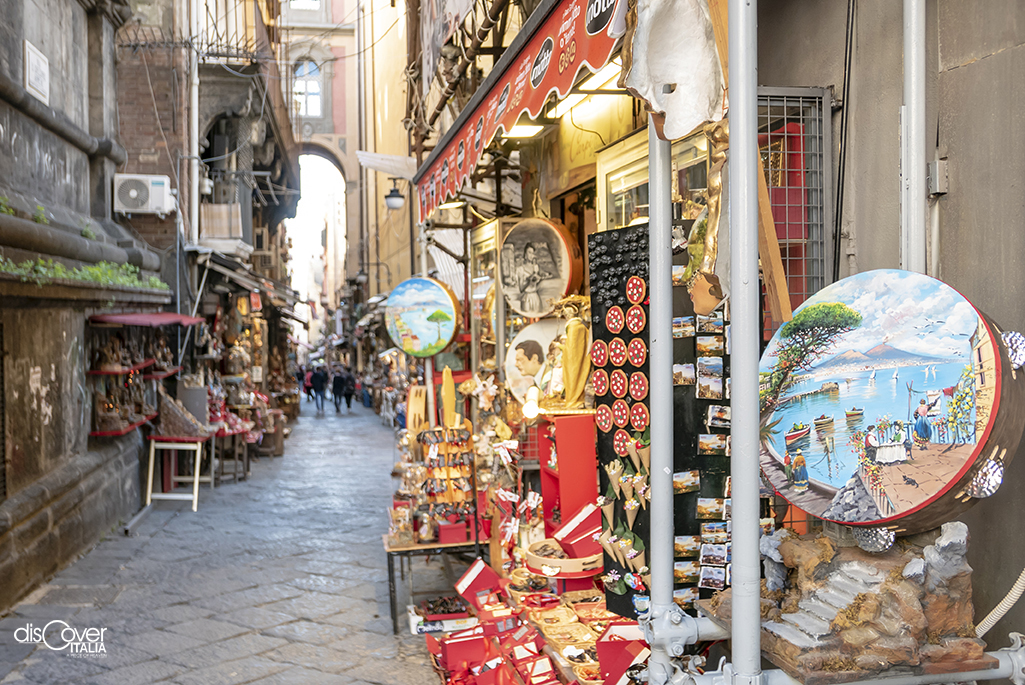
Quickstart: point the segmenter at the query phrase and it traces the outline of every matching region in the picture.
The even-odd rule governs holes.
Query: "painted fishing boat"
[[[864,409],[860,409],[853,406],[850,410],[845,410],[845,415],[847,419],[853,419],[862,417],[864,413]]]
[[[808,435],[811,430],[811,426],[803,423],[795,423],[790,431],[785,434],[785,443],[788,445]]]
[[[815,427],[823,427],[833,423],[834,421],[833,415],[827,416],[823,414],[819,417],[812,420]]]

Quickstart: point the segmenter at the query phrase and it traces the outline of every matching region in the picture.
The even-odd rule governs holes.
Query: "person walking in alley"
[[[317,413],[324,412],[325,393],[328,381],[328,375],[323,366],[318,366],[311,378],[311,382],[315,396]]]
[[[313,399],[313,387],[312,378],[314,373],[312,369],[307,370],[303,381],[303,385],[307,398],[307,403]]]
[[[336,410],[336,414],[340,413],[340,409],[342,397],[344,390],[344,367],[335,367],[332,379],[332,398],[334,406]]]
[[[347,366],[343,368],[342,378],[343,377],[342,393],[346,403],[347,413],[351,414],[351,405],[353,396],[356,390],[356,378]]]

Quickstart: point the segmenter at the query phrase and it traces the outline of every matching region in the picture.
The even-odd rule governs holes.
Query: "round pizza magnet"
[[[602,369],[596,369],[592,374],[592,385],[594,390],[595,396],[603,396],[609,391],[609,377],[606,371]]]
[[[628,300],[633,304],[638,304],[644,300],[646,292],[646,283],[640,276],[632,276],[627,280],[626,287],[626,295]]]
[[[626,313],[626,326],[631,333],[638,334],[643,330],[646,324],[646,315],[643,308],[639,305],[634,304]]]
[[[614,334],[618,334],[622,331],[625,321],[625,317],[622,309],[618,306],[614,306],[607,311],[606,320],[606,326],[609,331]]]
[[[607,432],[611,430],[613,426],[613,419],[612,412],[607,405],[602,404],[598,406],[595,412],[595,419],[597,427],[602,431]]]
[[[643,365],[646,359],[647,350],[644,342],[640,338],[636,338],[630,341],[627,352],[628,358],[633,366],[639,367]]]
[[[620,456],[625,456],[628,454],[627,447],[631,439],[628,433],[622,429],[616,431],[613,440],[613,447],[616,454]]]
[[[603,340],[594,340],[591,348],[590,355],[592,363],[597,367],[602,367],[608,362],[608,346]]]
[[[630,415],[630,424],[637,432],[642,432],[648,427],[650,419],[649,413],[647,407],[641,403],[637,403],[631,408]]]
[[[614,397],[621,398],[627,394],[628,386],[628,382],[626,374],[622,370],[616,369],[609,376],[609,382],[610,390]]]
[[[626,361],[628,357],[627,350],[627,346],[621,338],[614,338],[608,345],[608,358],[614,366],[622,366]]]
[[[636,372],[630,375],[629,384],[629,388],[630,396],[635,400],[640,401],[647,397],[649,390],[649,385],[648,380],[644,374],[640,372]]]
[[[613,403],[611,408],[614,424],[621,428],[625,427],[630,421],[630,410],[628,405],[624,399],[618,399]]]

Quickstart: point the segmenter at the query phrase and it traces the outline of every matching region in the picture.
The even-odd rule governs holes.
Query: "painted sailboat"
[[[897,380],[899,377],[898,369],[895,368],[892,378],[892,380]]]

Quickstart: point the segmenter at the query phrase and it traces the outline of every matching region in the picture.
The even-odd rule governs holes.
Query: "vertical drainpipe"
[[[653,623],[673,608],[674,509],[672,484],[674,435],[672,370],[673,354],[672,321],[671,172],[671,144],[658,137],[654,123],[649,116],[648,133],[649,159],[649,252],[650,302],[648,318],[650,340],[649,349],[650,365],[651,457],[650,480],[652,505],[650,513],[651,619]],[[669,654],[665,650],[654,649],[648,663],[653,682],[667,682],[672,670]]]
[[[925,36],[925,0],[903,0],[903,102],[901,124],[901,196],[901,265],[905,270],[926,273],[926,187]]]
[[[199,237],[199,58],[198,52],[200,0],[190,0],[189,5],[190,38],[194,42],[190,54],[191,60],[189,98],[189,174],[190,180],[189,203],[190,218],[189,225],[189,242],[197,245]]]
[[[758,197],[757,86],[757,0],[729,0],[730,128],[730,230],[732,351],[731,362],[733,422],[732,427],[732,614],[731,629],[733,665],[735,669],[734,685],[748,685],[761,682],[760,655],[759,446],[758,365],[759,361]]]

